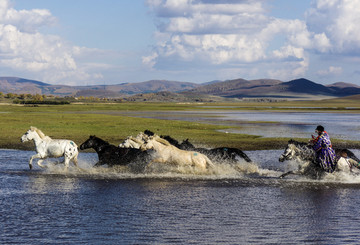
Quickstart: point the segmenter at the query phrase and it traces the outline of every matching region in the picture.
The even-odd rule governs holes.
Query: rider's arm
[[[313,148],[316,152],[320,150],[321,150],[322,146],[321,148],[322,144],[322,140],[320,139],[318,139],[318,140],[314,142]]]
[[[355,167],[360,169],[360,163],[354,160],[354,159],[349,158],[347,159],[351,165]]]

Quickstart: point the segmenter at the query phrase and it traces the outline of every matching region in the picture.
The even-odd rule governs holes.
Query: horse
[[[141,161],[146,161],[150,154],[148,151],[143,151],[139,149],[133,148],[121,148],[111,144],[104,140],[95,136],[90,136],[90,138],[80,145],[80,149],[82,150],[90,148],[94,149],[97,152],[99,160],[94,166],[95,167],[101,166],[106,164],[111,167],[115,165],[120,165],[124,166],[134,162]]]
[[[221,147],[209,149],[203,148],[196,148],[193,144],[189,142],[189,139],[183,140],[182,144],[180,143],[175,139],[170,136],[166,135],[161,135],[160,137],[166,140],[171,144],[180,149],[185,150],[189,150],[199,152],[205,155],[211,159],[212,160],[223,160],[227,161],[236,162],[236,157],[238,157],[242,158],[247,162],[252,162],[252,161],[242,150],[235,148],[225,147]],[[144,133],[145,135],[152,136],[155,134],[149,130],[145,130]]]
[[[37,163],[40,167],[44,168],[45,166],[41,164],[46,158],[58,158],[64,156],[65,169],[67,170],[69,166],[71,160],[77,168],[78,166],[78,159],[77,161],[78,154],[78,150],[77,146],[73,141],[64,139],[52,139],[48,136],[47,136],[40,130],[35,127],[31,126],[29,130],[21,137],[21,142],[33,141],[35,145],[35,149],[37,153],[30,158],[29,164],[29,168],[32,169],[32,161],[37,158],[39,159]]]
[[[302,163],[297,171],[289,171],[281,175],[280,178],[282,178],[290,174],[298,174],[303,175],[310,176],[316,179],[320,179],[325,172],[316,162],[316,153],[312,147],[312,146],[307,143],[295,141],[294,139],[289,140],[286,148],[279,158],[280,163],[286,160],[295,160]],[[347,149],[340,149],[334,148],[338,160],[340,152],[347,152],[348,157],[358,162],[360,161],[355,155],[354,153]]]
[[[141,132],[135,137],[131,136],[129,136],[125,139],[123,143],[120,143],[118,147],[123,148],[135,148],[139,149],[140,147],[144,142],[143,138],[148,136]]]
[[[211,149],[201,148],[197,148],[192,144],[187,139],[180,143],[175,139],[170,136],[166,135],[162,135],[159,137],[168,141],[172,145],[180,149],[185,150],[189,150],[199,152],[207,156],[212,160],[220,160],[229,161],[234,163],[237,162],[236,158],[238,157],[243,158],[247,162],[253,162],[242,150],[236,148],[222,147],[215,148]],[[144,133],[139,133],[135,138],[131,136],[127,137],[125,141],[118,146],[120,147],[125,147],[138,148],[144,143],[144,139],[150,136],[155,136],[155,133],[149,130],[145,130]]]
[[[236,162],[236,157],[238,157],[242,158],[247,162],[252,162],[252,160],[241,150],[237,148],[223,147],[219,147],[210,149],[202,148],[197,148],[186,139],[185,141],[184,141],[180,144],[183,149],[197,151],[208,156],[209,158],[214,159],[218,159],[228,161]]]
[[[177,165],[194,166],[200,170],[205,171],[209,167],[214,167],[214,165],[208,157],[198,152],[192,151],[188,151],[182,150],[172,145],[167,141],[155,135],[156,136],[151,136],[146,139],[144,144],[141,147],[142,150],[154,149],[157,153],[157,157],[150,162],[147,167],[149,167],[155,162],[166,163],[172,163]]]

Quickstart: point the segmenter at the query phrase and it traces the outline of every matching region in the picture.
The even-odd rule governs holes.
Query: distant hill
[[[282,83],[282,82],[278,80],[266,79],[253,80],[235,79],[236,80],[231,80],[220,82],[214,83],[196,88],[190,92],[210,94],[214,95],[228,97],[241,97],[245,96],[245,97],[257,94],[263,94],[267,88]]]
[[[137,83],[124,83],[112,85],[101,85],[79,86],[52,85],[33,80],[29,80],[15,77],[0,77],[0,92],[6,93],[27,94],[42,94],[62,96],[84,96],[105,97],[114,98],[127,96],[142,93],[154,93],[163,91],[176,92],[181,92],[201,86],[201,85],[193,83],[161,80],[154,80]]]
[[[37,94],[41,94],[42,92],[42,87],[49,86],[51,85],[49,84],[38,81],[14,77],[0,77],[0,91],[4,93],[21,93],[24,91],[30,91],[27,93]]]
[[[283,82],[279,80],[266,79],[252,80],[236,79],[207,85],[191,90],[191,92],[198,93],[203,93],[220,96],[237,98],[248,97],[265,97],[288,98],[293,98],[305,96],[327,96],[336,97],[360,94],[360,87],[356,87],[356,85],[349,84],[348,86],[344,85],[340,87],[338,86],[332,86],[328,87],[303,78],[298,79],[287,82]]]
[[[62,85],[53,85],[34,80],[12,77],[0,77],[0,92],[6,93],[27,94],[42,94],[60,96],[73,96],[117,98],[125,98],[136,101],[142,100],[149,101],[190,101],[218,101],[220,97],[225,98],[285,98],[283,99],[296,98],[323,97],[342,97],[360,94],[360,86],[348,83],[337,83],[325,86],[303,78],[285,82],[279,80],[269,79],[262,79],[252,80],[238,79],[223,81],[214,81],[207,83],[199,84],[184,82],[161,80],[153,80],[136,83],[121,83],[113,85],[70,86]]]
[[[298,93],[316,95],[333,95],[333,91],[325,86],[320,84],[315,83],[309,80],[302,78],[294,80],[291,81],[278,84],[272,88],[273,91],[277,91],[293,93]]]
[[[218,96],[209,95],[205,94],[201,94],[184,91],[185,92],[176,93],[164,91],[163,92],[140,94],[133,95],[125,98],[124,99],[124,100],[129,101],[136,101],[141,102],[141,101],[164,102],[217,102],[235,101],[234,99],[230,99]]]

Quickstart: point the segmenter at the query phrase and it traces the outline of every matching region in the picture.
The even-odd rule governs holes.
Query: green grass
[[[52,138],[58,138],[71,139],[79,145],[91,135],[95,135],[116,145],[120,143],[129,135],[135,136],[140,132],[148,129],[160,135],[169,135],[180,141],[187,139],[199,146],[215,147],[219,146],[234,147],[246,150],[275,149],[284,147],[288,138],[265,138],[249,135],[218,132],[219,129],[236,128],[233,126],[211,125],[198,122],[190,122],[174,120],[167,120],[140,118],[120,115],[123,111],[144,111],[152,113],[159,111],[204,110],[214,110],[214,106],[224,106],[235,107],[250,110],[257,110],[261,107],[266,109],[287,110],[284,106],[295,106],[294,102],[271,104],[271,108],[265,103],[207,104],[148,103],[119,103],[113,104],[97,103],[62,105],[42,105],[35,107],[0,104],[0,125],[1,129],[0,140],[0,148],[32,149],[33,145],[29,143],[20,143],[20,137],[32,126],[37,127]],[[345,144],[352,144],[355,148],[359,148],[359,142],[347,142]],[[307,101],[302,104],[296,102],[297,106],[310,106]],[[312,102],[313,106],[319,107],[320,103]],[[341,108],[347,107],[342,101]],[[338,145],[344,141],[336,141]],[[325,102],[324,107],[330,106]],[[333,111],[340,111],[333,107]],[[356,106],[351,103],[351,107]],[[241,128],[241,124],[237,127]]]

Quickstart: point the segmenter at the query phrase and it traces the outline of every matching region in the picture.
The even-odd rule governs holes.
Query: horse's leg
[[[283,174],[279,176],[279,178],[283,178],[287,176],[288,175],[293,174],[297,174],[293,171],[289,171],[285,173],[283,173]]]
[[[75,166],[78,170],[85,171],[85,169],[79,167],[78,164],[78,157],[77,159],[78,155],[77,155],[73,157],[72,160]]]
[[[150,168],[151,166],[156,160],[153,160],[151,161],[147,164],[146,169]]]
[[[72,160],[74,164],[77,168],[79,168],[78,165],[78,161],[77,156],[72,159]]]
[[[202,170],[204,171],[206,170],[207,162],[205,158],[195,157],[197,156],[193,157],[192,157],[191,161],[192,159],[192,161],[196,168],[197,166],[197,168]]]
[[[45,159],[39,159],[37,163],[39,167],[40,166],[41,168],[45,168],[47,167],[41,164],[44,160]]]
[[[32,169],[32,163],[33,159],[41,158],[40,154],[37,154],[30,157],[29,165],[29,168]]]
[[[68,169],[70,160],[71,159],[65,156],[64,160],[66,160],[64,162],[65,166],[65,170],[67,173]]]
[[[148,170],[154,162],[158,162],[163,163],[164,162],[162,158],[158,158],[154,159],[148,163],[146,167],[145,166],[145,170]]]

